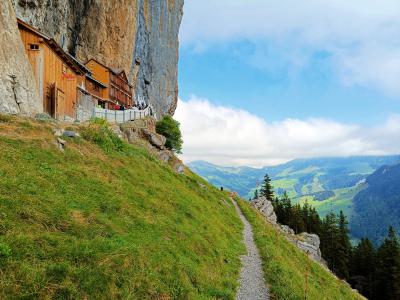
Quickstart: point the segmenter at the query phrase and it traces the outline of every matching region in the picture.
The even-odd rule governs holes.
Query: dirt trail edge
[[[262,268],[262,263],[257,246],[256,246],[254,241],[252,227],[243,214],[235,200],[231,199],[244,226],[243,235],[244,242],[247,250],[247,254],[241,257],[242,263],[242,267],[239,281],[240,285],[236,298],[238,300],[262,300],[269,299],[269,293],[264,280],[264,274]]]

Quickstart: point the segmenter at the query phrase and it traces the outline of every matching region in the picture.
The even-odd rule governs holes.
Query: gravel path
[[[240,286],[236,298],[238,300],[262,300],[269,299],[269,295],[268,290],[265,284],[262,267],[262,262],[257,248],[254,241],[252,228],[240,209],[236,201],[232,200],[239,216],[244,225],[244,229],[243,233],[244,241],[247,250],[247,254],[241,257],[242,263],[242,267],[240,279]]]

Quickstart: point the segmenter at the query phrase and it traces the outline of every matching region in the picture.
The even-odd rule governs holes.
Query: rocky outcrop
[[[0,26],[1,30],[0,35],[0,112],[4,113],[34,115],[41,112],[41,103],[38,96],[36,84],[33,73],[20,38],[15,15],[11,4],[10,0],[2,0],[0,3]]]
[[[322,255],[319,247],[320,245],[320,241],[319,236],[315,234],[303,233],[296,235],[294,231],[288,226],[277,223],[277,217],[275,213],[274,208],[271,202],[264,197],[260,197],[252,201],[251,204],[254,207],[278,230],[292,243],[307,254],[311,258],[319,263],[326,264],[322,257]]]
[[[115,125],[112,126],[117,127],[112,130],[115,132],[119,131],[118,135],[127,141],[132,144],[141,144],[147,146],[150,151],[160,160],[168,164],[179,174],[183,174],[185,170],[185,166],[183,165],[182,161],[175,156],[174,152],[169,150],[165,148],[166,138],[161,135],[156,133],[156,120],[151,117],[147,117],[147,118],[135,120],[135,121],[125,123],[120,125],[121,126]]]
[[[314,260],[319,262],[323,262],[322,257],[320,249],[320,240],[319,236],[315,234],[302,233],[298,235],[297,235],[295,240],[294,241],[297,247],[302,250],[306,253]]]
[[[277,223],[277,217],[275,213],[274,208],[271,202],[264,197],[260,197],[251,202],[251,204],[265,216],[270,223],[275,224]]]
[[[135,89],[135,99],[152,104],[158,116],[168,113],[173,114],[176,107],[178,94],[177,77],[178,51],[179,46],[178,37],[183,11],[183,0],[113,0],[12,0],[16,12],[18,16],[56,39],[64,49],[83,61],[94,58],[107,65],[118,68],[123,68],[129,73],[129,78]]]

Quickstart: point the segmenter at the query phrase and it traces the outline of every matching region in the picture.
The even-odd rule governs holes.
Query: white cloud
[[[266,165],[276,164],[297,158],[330,156],[373,155],[395,154],[400,152],[400,115],[394,115],[388,119],[386,123],[372,128],[364,128],[357,125],[345,124],[323,119],[310,119],[306,120],[288,119],[280,122],[270,123],[244,110],[215,105],[207,100],[194,97],[188,101],[180,101],[175,116],[180,122],[185,144],[183,158],[187,162],[198,160],[204,160],[221,165],[244,165],[260,167]]]
[[[182,45],[192,47],[194,51],[205,51],[216,44],[242,40],[257,44],[261,41],[268,45],[287,45],[288,53],[282,53],[285,59],[296,68],[307,62],[307,57],[318,51],[325,51],[329,53],[338,76],[345,84],[354,85],[359,85],[376,88],[391,96],[400,97],[400,6],[398,0],[324,0],[306,0],[302,1],[286,0],[187,0],[185,4],[185,13],[181,33],[181,39]],[[271,60],[268,56],[268,47],[261,54],[262,48],[257,47],[253,56],[248,60],[256,60],[262,65],[268,64]],[[294,56],[289,58],[284,56]]]

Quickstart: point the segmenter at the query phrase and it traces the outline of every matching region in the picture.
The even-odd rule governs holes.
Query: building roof
[[[41,37],[45,43],[57,53],[57,55],[61,57],[77,74],[84,75],[88,73],[91,74],[91,71],[88,69],[74,57],[68,53],[52,38],[44,34],[29,24],[18,18],[17,20],[19,27],[23,27],[24,29],[28,30]]]

